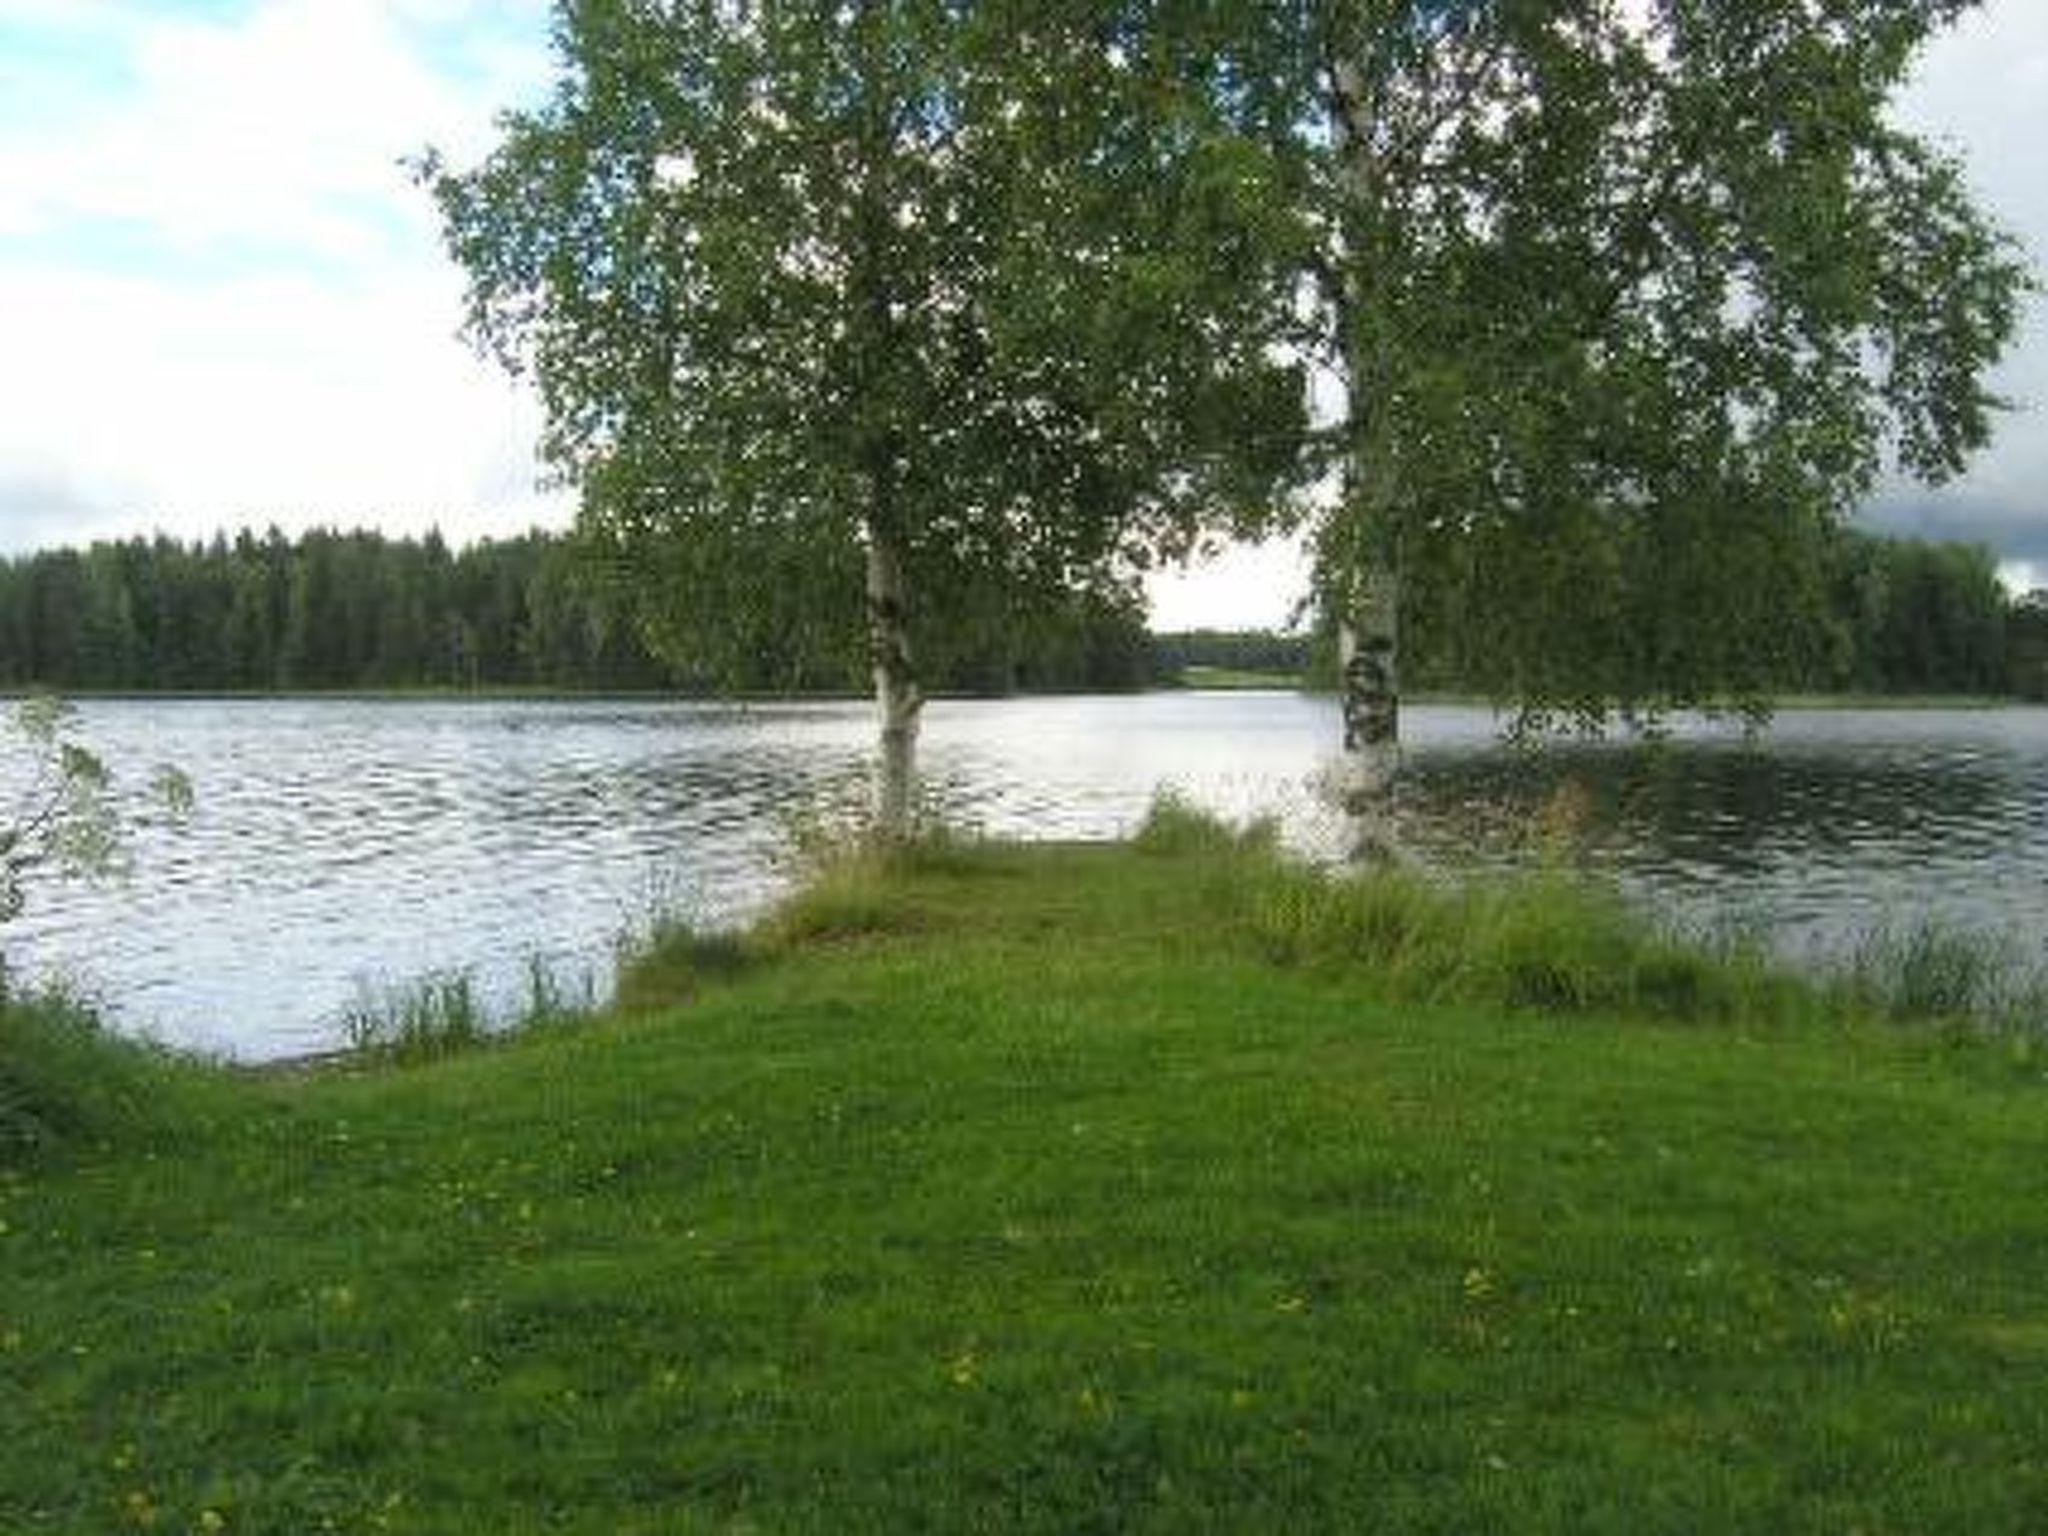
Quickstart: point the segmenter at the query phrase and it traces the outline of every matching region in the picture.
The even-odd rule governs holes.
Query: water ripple
[[[774,856],[795,824],[844,813],[864,798],[872,716],[857,705],[716,706],[605,701],[440,703],[297,701],[96,702],[83,711],[90,739],[139,781],[154,761],[175,761],[194,778],[200,803],[187,828],[143,827],[127,884],[45,888],[7,935],[11,956],[31,969],[86,977],[128,1025],[253,1058],[325,1047],[361,983],[469,968],[488,997],[513,996],[533,954],[574,972],[603,973],[615,936],[659,906],[684,908],[696,921],[737,921],[771,899],[783,876]],[[2048,944],[2048,711],[1821,713],[1787,716],[1761,746],[1712,725],[1691,724],[1654,749],[1568,742],[1534,757],[1500,745],[1484,710],[1414,708],[1407,807],[1434,857],[1487,864],[1521,857],[1531,816],[1566,792],[1582,804],[1585,856],[1631,889],[1700,923],[1761,925],[1790,950],[1824,954],[1874,923],[1930,912],[1956,924],[2012,930],[2036,952]],[[1337,736],[1333,706],[1293,695],[1174,695],[933,704],[923,744],[931,794],[947,817],[1003,835],[1090,839],[1127,833],[1163,783],[1235,817],[1275,812],[1297,846],[1332,849],[1337,830],[1309,787]]]

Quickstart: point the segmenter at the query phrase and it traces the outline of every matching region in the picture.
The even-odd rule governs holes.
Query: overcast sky
[[[191,537],[247,523],[374,525],[405,533],[436,525],[456,540],[567,521],[568,505],[536,488],[534,405],[457,341],[461,282],[439,249],[431,210],[397,163],[431,142],[461,164],[488,146],[495,111],[539,97],[549,76],[545,0],[0,0],[0,551],[162,530]],[[2040,255],[2048,252],[2048,0],[1992,0],[1931,55],[1906,109],[1910,122],[1965,151],[1984,201]],[[2048,312],[2037,301],[2020,348],[1997,382],[2020,406],[1968,479],[1935,494],[1903,489],[1881,498],[1870,520],[1891,528],[1992,542],[2022,579],[2048,580]],[[1289,549],[1250,550],[1154,588],[1159,626],[1278,624],[1301,593],[1300,562]]]

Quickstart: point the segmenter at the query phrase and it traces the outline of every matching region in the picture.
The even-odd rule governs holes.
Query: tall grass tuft
[[[528,953],[525,970],[525,990],[520,1009],[508,1029],[518,1032],[574,1026],[588,1021],[598,1010],[599,1002],[594,979],[587,971],[569,983],[542,953]]]
[[[1733,935],[1716,941],[1678,933],[1628,903],[1613,890],[1551,858],[1531,872],[1466,880],[1409,865],[1338,871],[1319,869],[1284,853],[1261,827],[1239,832],[1171,795],[1160,797],[1134,841],[1142,851],[1204,864],[1222,917],[1262,955],[1278,964],[1342,968],[1390,997],[1427,1001],[1457,1001],[1561,1015],[1619,1013],[1678,1021],[1817,1015],[1829,1005],[1826,989],[1792,974],[1758,943]]]
[[[15,1166],[35,1157],[169,1135],[188,1117],[201,1090],[220,1087],[221,1076],[201,1061],[110,1031],[86,1003],[59,990],[0,995],[0,1167]]]
[[[911,824],[901,832],[885,833],[863,812],[849,811],[838,814],[810,812],[782,817],[778,867],[797,884],[853,866],[931,873],[957,872],[979,866],[997,845],[978,831],[951,822],[928,800],[914,807]]]
[[[475,1050],[493,1035],[470,974],[461,971],[435,973],[401,985],[373,986],[364,982],[340,1019],[340,1031],[349,1051],[359,1057],[396,1064],[416,1064]]]
[[[1201,854],[1270,852],[1278,846],[1278,821],[1270,817],[1259,818],[1238,829],[1190,802],[1178,790],[1166,789],[1156,793],[1146,815],[1130,838],[1133,846],[1142,853],[1165,857]]]
[[[702,930],[678,915],[656,919],[644,934],[620,944],[614,992],[615,1006],[628,1013],[681,1003],[695,996],[707,981],[738,975],[752,962],[755,952],[746,935],[730,930]]]
[[[1889,1017],[1987,1026],[2004,1031],[2048,1031],[2048,974],[2038,965],[2028,965],[2009,939],[1999,934],[1950,929],[1924,920],[1903,928],[1879,928],[1864,937],[1838,981],[1838,989],[1848,1002]]]
[[[1363,971],[1388,995],[1432,1001],[1456,1000],[1560,1014],[1628,1012],[1679,1021],[1780,1011],[1786,997],[1762,954],[1736,944],[1714,947],[1672,934],[1600,886],[1552,871],[1466,883],[1399,867],[1331,875],[1276,858],[1238,877],[1239,919],[1260,951],[1281,964],[1338,966]]]
[[[395,1065],[415,1065],[463,1054],[541,1030],[575,1027],[591,1020],[600,1011],[595,983],[587,974],[567,982],[540,953],[527,955],[522,996],[509,1007],[492,1008],[480,994],[472,976],[466,971],[438,971],[398,984],[358,983],[357,995],[342,1013],[338,1026],[348,1054],[360,1060]]]
[[[787,865],[796,882],[793,891],[755,932],[754,940],[765,949],[796,942],[846,940],[923,931],[933,914],[907,893],[901,874],[971,878],[1002,872],[1011,858],[1002,844],[927,815],[906,835],[882,837],[860,824],[821,831],[814,828],[792,840]]]

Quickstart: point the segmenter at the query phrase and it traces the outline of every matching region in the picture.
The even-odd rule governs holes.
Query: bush
[[[0,997],[0,1166],[13,1166],[38,1155],[159,1133],[175,1122],[181,1079],[204,1069],[155,1045],[113,1034],[84,1003],[58,991]]]
[[[1132,845],[1141,852],[1159,856],[1184,856],[1192,854],[1235,852],[1266,852],[1278,847],[1278,823],[1270,817],[1258,818],[1242,829],[1234,829],[1218,817],[1192,804],[1176,790],[1163,789],[1155,795],[1146,815],[1131,838]]]

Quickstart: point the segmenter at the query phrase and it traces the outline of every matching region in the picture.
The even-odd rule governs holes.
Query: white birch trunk
[[[1339,648],[1343,751],[1339,785],[1342,808],[1349,819],[1353,858],[1361,861],[1397,859],[1400,847],[1395,818],[1394,786],[1400,765],[1398,659],[1399,580],[1391,569],[1372,569],[1359,581],[1353,607],[1340,621]]]
[[[891,540],[870,528],[867,546],[866,587],[869,650],[880,728],[880,755],[874,802],[875,831],[885,840],[900,841],[911,831],[915,798],[915,750],[923,701],[912,664],[907,618],[907,589],[899,556]]]
[[[1393,500],[1381,402],[1373,397],[1379,381],[1374,355],[1372,275],[1359,269],[1370,252],[1340,249],[1335,253],[1341,269],[1339,354],[1342,358],[1350,439],[1342,516],[1357,519],[1360,527],[1342,543],[1372,563],[1343,575],[1350,601],[1338,620],[1343,751],[1336,773],[1337,800],[1348,821],[1352,857],[1360,862],[1399,859],[1394,793],[1399,767],[1399,572],[1391,552],[1397,543],[1386,523]],[[1371,100],[1363,73],[1348,60],[1332,65],[1329,126],[1340,157],[1339,182],[1356,210],[1370,209],[1380,193],[1371,135],[1378,104]]]

